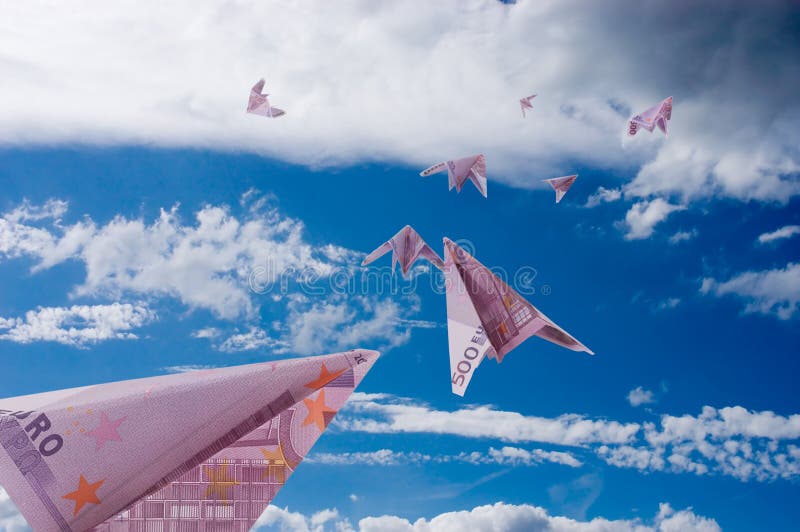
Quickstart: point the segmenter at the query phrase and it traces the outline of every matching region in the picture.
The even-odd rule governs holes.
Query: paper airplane
[[[671,118],[672,104],[672,97],[669,97],[658,104],[648,109],[641,114],[634,116],[629,122],[628,135],[632,136],[636,134],[639,128],[643,128],[650,132],[657,126],[666,136],[668,132],[668,122]]]
[[[527,116],[526,115],[525,113],[526,109],[531,109],[533,108],[531,102],[532,99],[536,97],[535,93],[534,95],[528,96],[520,99],[519,101],[523,117]]]
[[[468,253],[446,237],[444,241],[445,255],[445,280],[452,393],[463,396],[473,376],[474,372],[485,356],[501,362],[506,355],[526,339],[534,335],[572,350],[595,354],[548,318]]]
[[[213,530],[247,532],[299,464],[379,356],[375,351],[355,350],[349,352],[97,385],[0,400],[0,481],[32,528],[38,532],[97,530],[105,532]]]
[[[271,106],[268,99],[269,94],[262,94],[264,87],[265,81],[262,77],[251,89],[247,108],[247,112],[250,113],[273,118],[282,116],[286,112],[276,107]]]
[[[558,204],[567,192],[577,178],[577,175],[573,175],[569,176],[559,177],[544,180],[542,181],[551,185],[555,192],[556,196],[556,203]]]
[[[447,170],[448,174],[449,190],[456,188],[457,192],[460,192],[465,182],[469,180],[473,183],[483,196],[487,198],[487,181],[486,174],[485,157],[481,154],[440,163],[436,164],[421,172],[420,175],[424,177]]]
[[[412,264],[420,257],[427,259],[439,269],[443,268],[443,261],[410,225],[406,225],[388,241],[383,244],[367,256],[360,266],[365,266],[392,250],[392,270],[394,271],[396,264],[400,263],[403,276],[405,277]]]

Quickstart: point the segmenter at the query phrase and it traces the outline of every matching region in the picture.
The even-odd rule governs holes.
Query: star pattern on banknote
[[[303,423],[303,427],[314,423],[320,431],[324,431],[329,421],[336,412],[336,410],[332,409],[325,404],[325,390],[320,390],[316,399],[304,399],[303,401],[309,412]],[[326,420],[326,414],[330,414],[329,415]]]
[[[316,389],[322,388],[332,381],[336,379],[346,371],[346,369],[342,369],[334,372],[329,372],[324,362],[323,362],[321,366],[320,374],[318,378],[303,385],[307,388]]]
[[[105,478],[93,483],[89,483],[81,473],[79,480],[78,489],[61,497],[75,502],[74,514],[72,515],[76,516],[86,504],[100,504],[101,502],[96,493],[98,489],[102,486],[105,481]]]
[[[86,435],[95,438],[95,450],[100,450],[108,441],[122,441],[117,429],[127,418],[127,416],[112,421],[105,412],[101,412],[101,418],[100,425],[94,429],[86,433]]]
[[[296,464],[291,464],[286,458],[281,444],[279,443],[274,451],[271,451],[266,448],[259,449],[268,465],[262,476],[262,480],[269,478],[271,473],[276,482],[283,485]]]
[[[222,464],[217,467],[211,466],[205,466],[206,473],[209,479],[210,484],[206,488],[205,498],[211,500],[216,500],[222,502],[229,502],[229,489],[240,484],[235,479],[228,471],[228,464]]]

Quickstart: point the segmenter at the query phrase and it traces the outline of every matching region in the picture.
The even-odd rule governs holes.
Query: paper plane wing
[[[114,383],[24,397],[0,400],[0,481],[34,530],[43,532],[93,529],[102,531],[177,530],[248,530],[303,458],[377,358],[377,352],[358,350],[344,353]]]
[[[529,337],[534,335],[572,350],[594,354],[589,349],[549,319],[482,264],[452,241],[445,238],[446,260],[452,261],[453,267],[445,263],[445,275],[455,278],[449,283],[464,291],[479,320],[478,324],[485,332],[493,349],[486,353],[501,362],[503,357]],[[470,311],[470,320],[474,320]]]
[[[577,175],[560,177],[548,179],[543,181],[551,185],[555,192],[556,196],[556,202],[558,204],[573,184],[577,178]]]

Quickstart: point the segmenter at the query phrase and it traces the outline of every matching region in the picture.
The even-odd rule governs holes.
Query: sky
[[[274,2],[218,1],[151,7],[134,2],[0,2],[0,253],[0,397],[162,374],[364,348],[381,350],[381,358],[258,523],[258,530],[791,530],[797,521],[800,468],[800,394],[797,387],[800,305],[800,191],[799,10],[796,3],[599,2],[545,1]],[[439,253],[443,236],[456,241],[487,266],[500,268],[524,297],[595,352],[594,357],[531,338],[498,363],[483,362],[463,399],[451,394],[442,274],[419,262],[407,280],[391,273],[389,256],[363,269],[360,260],[408,223]],[[474,153],[487,154],[488,199],[468,183],[460,193],[448,191],[443,173],[422,179],[418,172],[437,162]],[[626,119],[669,96],[675,98],[669,136],[645,131],[627,139]],[[249,88],[263,75],[272,103],[288,112],[278,120],[244,114]],[[26,531],[24,520],[0,489],[0,531]],[[579,177],[560,204],[542,179],[578,173]],[[523,119],[517,100],[534,92],[533,108]]]

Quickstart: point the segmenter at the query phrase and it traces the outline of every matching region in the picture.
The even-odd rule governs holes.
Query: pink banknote
[[[542,180],[551,185],[555,192],[556,196],[556,203],[559,203],[564,196],[573,184],[577,178],[577,175],[572,175]]]
[[[363,261],[361,265],[366,266],[390,251],[392,251],[392,270],[394,271],[396,265],[399,261],[404,278],[410,268],[418,258],[423,258],[428,260],[440,269],[444,268],[442,260],[411,226],[406,225],[388,241],[383,244],[367,256]]]
[[[262,94],[265,83],[265,79],[260,79],[251,89],[247,108],[247,112],[250,113],[273,118],[282,116],[286,112],[276,107],[271,106],[268,99],[269,94]]]
[[[375,362],[378,352],[355,349],[349,352],[98,385],[0,400],[0,481],[35,531],[221,531],[244,532],[250,529]]]
[[[520,99],[519,101],[523,117],[527,116],[526,115],[526,109],[532,109],[533,107],[531,103],[531,100],[536,97],[535,93],[534,95],[528,96]]]
[[[652,132],[656,126],[666,135],[668,134],[668,122],[671,118],[672,104],[672,97],[669,97],[658,104],[635,116],[629,121],[628,128],[628,136],[634,136],[641,127],[650,132]]]
[[[448,176],[449,190],[455,188],[459,193],[466,181],[470,180],[476,187],[484,197],[487,197],[487,183],[485,158],[482,154],[439,163],[432,166],[421,172],[420,175],[424,177],[447,170]]]
[[[534,335],[572,350],[595,354],[548,318],[468,253],[449,239],[444,238],[447,316],[452,393],[463,396],[476,369],[485,356],[502,361],[503,357],[525,340]]]

